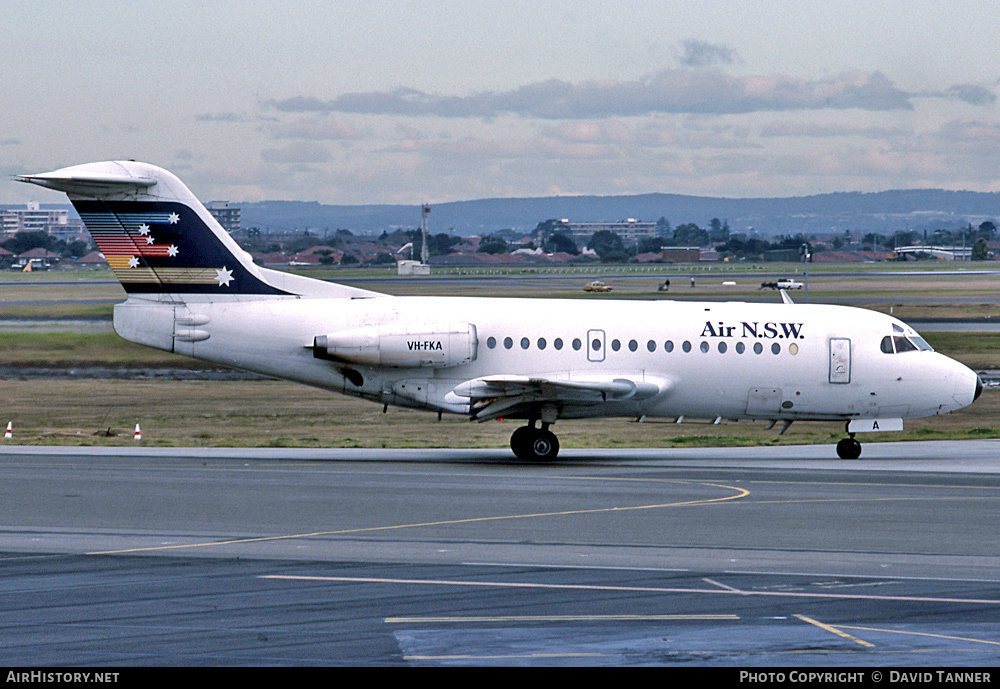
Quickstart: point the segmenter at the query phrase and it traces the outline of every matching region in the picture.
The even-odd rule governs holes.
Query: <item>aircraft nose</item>
[[[951,359],[946,365],[952,382],[951,389],[951,395],[954,406],[949,405],[951,412],[971,404],[976,401],[982,393],[984,386],[981,378],[977,373],[961,363]]]

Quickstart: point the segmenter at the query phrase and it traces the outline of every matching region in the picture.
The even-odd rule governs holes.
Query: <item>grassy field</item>
[[[18,380],[0,378],[0,426],[12,421],[16,444],[65,444],[132,445],[134,425],[141,424],[144,444],[182,446],[421,447],[507,447],[515,422],[472,423],[461,417],[446,417],[439,422],[433,413],[391,409],[294,384],[275,381],[212,382],[157,380]],[[663,274],[678,275],[682,268],[643,272],[592,268],[587,272],[551,275],[510,271],[519,277],[470,286],[469,275],[455,280],[398,279],[385,272],[351,273],[366,288],[390,293],[477,294],[482,289],[502,296],[601,298],[605,295],[585,295],[580,288],[587,278],[600,277],[615,287],[614,297],[643,298],[779,299],[775,293],[759,291],[761,267],[742,270],[697,270],[694,290],[682,281],[667,294],[655,292]],[[937,270],[916,272],[909,266],[887,275],[883,264],[877,270],[865,265],[846,278],[843,273],[854,265],[810,271],[810,301],[855,303],[905,318],[967,318],[1000,317],[1000,281],[996,276],[974,273],[955,275]],[[811,443],[831,443],[843,436],[843,424],[798,423],[780,438],[776,430],[764,431],[762,423],[667,423],[614,420],[560,421],[557,427],[562,447],[578,448]],[[30,366],[70,367],[106,365],[131,368],[204,367],[198,362],[125,342],[111,332],[14,331],[0,332],[0,364],[13,369]],[[110,318],[112,304],[125,296],[119,285],[91,282],[111,275],[88,271],[83,276],[59,273],[20,275],[0,286],[0,318]],[[906,432],[865,436],[865,441],[914,439],[1000,437],[1000,391],[988,390],[975,405],[950,415],[906,423]],[[926,332],[926,339],[937,349],[977,369],[1000,369],[1000,333]],[[792,275],[794,268],[783,270],[768,266],[767,270]]]
[[[200,362],[126,341],[113,332],[34,331],[0,331],[0,363],[9,366],[46,366],[56,368],[68,368],[85,365],[144,366],[178,366],[194,368],[203,367]]]
[[[0,399],[4,399],[2,422],[12,420],[16,444],[132,445],[134,425],[140,424],[143,444],[169,446],[356,447],[384,448],[433,447],[506,448],[517,421],[471,422],[462,417],[446,416],[440,421],[431,413],[391,408],[384,414],[381,406],[290,383],[275,381],[230,382],[122,380],[48,380],[22,381],[0,380]],[[777,428],[767,431],[762,422],[687,423],[651,422],[637,423],[626,419],[557,422],[561,446],[575,448],[833,443],[843,436],[843,423],[794,423],[784,436],[778,436]],[[1000,392],[987,392],[973,406],[946,416],[906,422],[906,432],[863,436],[864,441],[889,440],[1000,437]]]

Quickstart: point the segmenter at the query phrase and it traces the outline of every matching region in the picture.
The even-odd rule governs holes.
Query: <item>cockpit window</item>
[[[900,353],[912,351],[933,351],[929,344],[922,338],[915,335],[906,337],[897,335],[895,336],[885,336],[880,343],[880,348],[882,352],[887,354]]]

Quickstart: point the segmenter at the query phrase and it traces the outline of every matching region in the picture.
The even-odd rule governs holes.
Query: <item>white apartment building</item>
[[[598,231],[610,231],[619,236],[625,244],[635,243],[645,238],[652,238],[656,236],[656,223],[630,219],[614,222],[575,222],[563,220],[569,227],[573,238],[578,242],[588,240]]]
[[[28,202],[25,208],[16,208],[0,209],[0,236],[5,239],[21,231],[38,231],[45,232],[58,238],[69,241],[81,238],[88,238],[82,221],[69,218],[69,211],[65,209],[41,209],[39,202]]]

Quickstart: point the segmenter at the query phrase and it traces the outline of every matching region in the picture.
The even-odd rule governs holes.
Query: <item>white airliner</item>
[[[127,300],[114,308],[114,329],[126,340],[232,367],[308,384],[381,403],[464,415],[474,420],[525,419],[510,439],[516,457],[542,462],[556,458],[559,443],[550,426],[558,420],[596,417],[746,419],[788,424],[800,420],[843,421],[848,435],[836,445],[841,458],[858,458],[862,448],[854,433],[903,429],[901,420],[947,413],[973,403],[983,389],[977,374],[963,365],[934,351],[914,330],[892,316],[841,306],[784,303],[568,300],[461,297],[396,297],[266,269],[255,265],[179,179],[162,168],[131,161],[93,163],[14,179],[66,192],[127,293]]]

